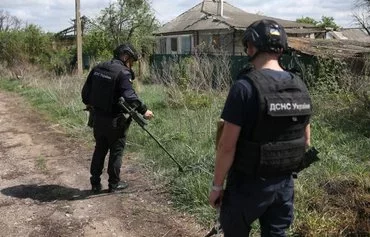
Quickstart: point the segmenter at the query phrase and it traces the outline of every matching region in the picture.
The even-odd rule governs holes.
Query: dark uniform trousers
[[[103,171],[105,158],[109,150],[108,173],[109,177],[108,181],[109,185],[113,185],[117,184],[120,180],[120,170],[122,163],[122,158],[125,145],[127,128],[114,128],[112,125],[113,118],[96,115],[94,122],[94,137],[96,141],[95,149],[93,154],[91,166],[90,170],[91,176],[90,180],[92,185],[100,184],[101,179],[100,177]]]
[[[242,174],[234,173],[229,176],[227,185],[222,202],[220,219],[225,237],[248,237],[251,230],[251,225],[255,220],[259,219],[261,230],[261,236],[266,237],[285,236],[285,232],[289,227],[293,220],[294,183],[292,176],[286,176],[274,178],[261,178],[247,177]]]

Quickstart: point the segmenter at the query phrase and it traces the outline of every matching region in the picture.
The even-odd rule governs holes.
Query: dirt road
[[[202,236],[205,232],[188,216],[175,212],[168,207],[166,199],[160,194],[164,191],[159,187],[154,186],[129,154],[124,157],[122,174],[131,186],[123,193],[111,195],[106,194],[91,195],[89,181],[89,166],[92,149],[82,145],[81,141],[76,140],[59,131],[57,126],[45,121],[42,117],[26,106],[22,98],[10,93],[0,92],[0,212],[0,236],[69,236],[119,236],[126,237],[147,236],[154,237],[177,236]],[[105,187],[107,178],[105,174],[103,178]]]

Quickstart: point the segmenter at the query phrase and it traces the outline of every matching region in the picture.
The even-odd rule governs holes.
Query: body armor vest
[[[114,61],[105,62],[98,65],[94,68],[92,83],[92,90],[90,94],[90,100],[91,104],[97,112],[109,115],[113,112],[117,110],[115,107],[117,101],[114,101],[117,99],[115,94],[116,90],[116,84],[119,73],[123,70],[130,70],[122,64],[116,62]]]
[[[266,177],[271,177],[288,174],[297,171],[302,164],[303,159],[305,152],[305,128],[309,122],[309,118],[311,114],[312,108],[311,100],[306,86],[298,76],[290,73],[291,77],[283,80],[277,80],[270,76],[263,74],[258,70],[254,70],[246,74],[251,81],[257,92],[258,110],[256,125],[252,132],[252,136],[249,140],[241,136],[238,141],[235,156],[234,168],[248,175],[252,175]]]

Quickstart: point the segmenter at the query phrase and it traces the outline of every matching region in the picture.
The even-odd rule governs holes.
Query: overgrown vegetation
[[[117,0],[111,2],[108,7],[103,8],[99,15],[87,21],[86,31],[84,34],[83,54],[86,62],[84,66],[88,66],[88,62],[107,60],[112,58],[112,50],[117,46],[125,42],[131,42],[144,57],[153,51],[154,40],[152,32],[158,27],[158,23],[148,0]],[[74,44],[73,37],[66,38],[50,33],[43,32],[39,26],[24,24],[21,20],[0,9],[0,61],[18,77],[23,77],[25,69],[31,65],[39,67],[46,71],[50,71],[57,75],[62,75],[73,72],[76,62],[76,48]]]
[[[53,36],[50,34],[46,34],[37,26],[33,25],[29,25],[20,29],[3,31],[0,31],[0,55],[2,63],[13,70],[13,71],[18,77],[22,77],[24,73],[25,67],[31,65],[29,64],[37,65],[48,71],[52,71],[57,74],[60,74],[68,72],[68,68],[72,57],[72,54],[66,50],[57,50],[53,48]]]
[[[356,236],[369,234],[370,172],[369,154],[370,142],[370,118],[368,97],[364,96],[369,92],[369,76],[367,68],[355,76],[342,62],[320,59],[319,74],[308,73],[310,89],[313,96],[315,113],[312,120],[312,142],[320,151],[321,161],[301,173],[296,181],[296,199],[295,222],[289,233],[293,236]],[[137,125],[133,125],[129,133],[128,149],[142,153],[140,159],[155,176],[155,181],[168,187],[174,206],[179,209],[193,214],[205,225],[212,224],[215,216],[214,210],[209,207],[207,200],[210,180],[212,176],[215,151],[214,137],[217,121],[219,117],[227,94],[229,75],[226,71],[213,72],[214,63],[227,68],[229,64],[226,59],[219,58],[215,61],[198,56],[179,63],[166,61],[166,70],[160,74],[155,69],[152,73],[156,83],[141,86],[140,95],[155,113],[155,119],[148,124],[148,129],[155,134],[166,147],[185,167],[186,173],[179,173],[176,167],[161,149]],[[0,80],[1,88],[18,92],[52,119],[63,126],[74,136],[87,137],[90,131],[85,125],[87,115],[80,110],[84,107],[80,101],[80,91],[83,81],[68,77],[51,77],[38,74],[29,75],[21,80]],[[216,84],[221,86],[216,88],[209,78],[225,78]],[[1,74],[1,78],[12,76],[9,74]]]
[[[110,59],[112,54],[112,49],[125,42],[131,42],[144,57],[153,51],[154,39],[152,32],[158,28],[159,24],[148,0],[117,0],[110,3],[108,7],[104,8],[96,18],[90,20],[90,28],[84,39],[84,52],[97,61]]]

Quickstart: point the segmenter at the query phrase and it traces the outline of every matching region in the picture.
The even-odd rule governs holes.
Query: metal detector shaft
[[[173,156],[173,155],[168,152],[165,148],[151,133],[143,126],[141,126],[143,130],[147,132],[151,137],[152,139],[156,141],[158,145],[163,149],[161,150],[164,150],[172,160],[176,163],[178,167],[180,172],[183,172],[184,171],[182,166],[181,165]]]
[[[146,120],[136,111],[136,108],[131,108],[129,104],[125,101],[123,97],[120,97],[118,100],[118,105],[128,113],[131,117],[143,130],[147,132],[168,155],[177,165],[179,169],[180,173],[184,171],[182,166],[180,164],[164,147],[145,127],[147,124]]]

